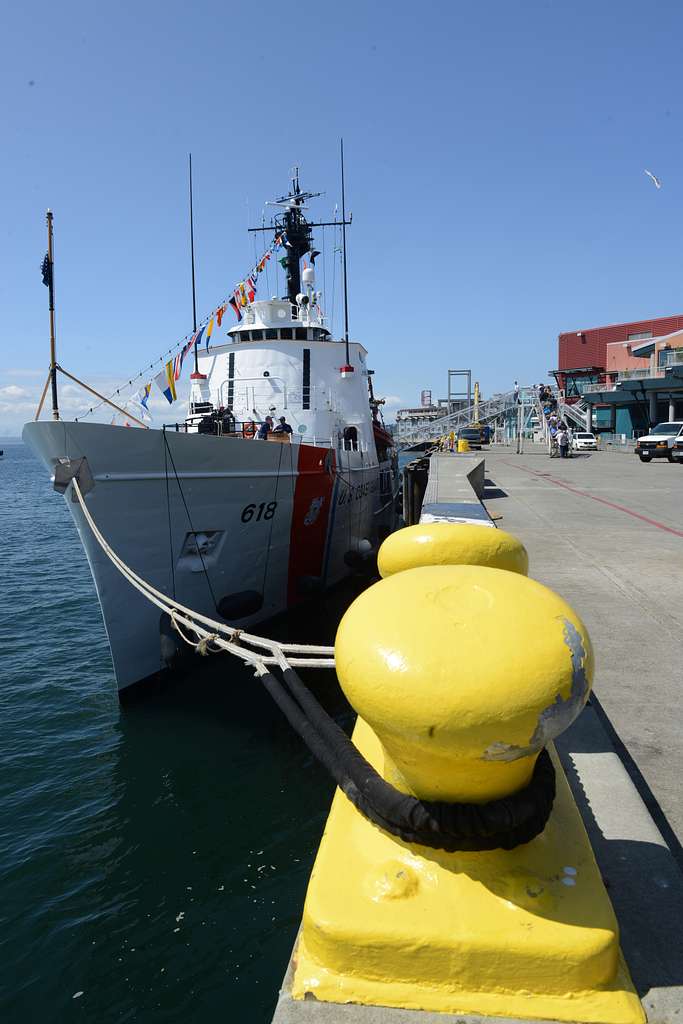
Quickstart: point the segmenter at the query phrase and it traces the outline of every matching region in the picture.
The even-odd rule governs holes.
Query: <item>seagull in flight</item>
[[[644,172],[652,181],[657,189],[661,189],[662,182],[649,170],[645,168]]]

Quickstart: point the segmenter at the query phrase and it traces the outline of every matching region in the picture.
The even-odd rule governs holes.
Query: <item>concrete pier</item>
[[[477,522],[489,526],[494,524],[481,500],[485,492],[485,458],[481,453],[465,454],[438,453],[431,456],[429,463],[429,478],[422,507],[420,522],[426,523],[434,521],[459,522]]]
[[[642,465],[635,455],[606,452],[584,453],[567,460],[550,459],[539,447],[517,457],[510,448],[486,451],[488,488],[484,502],[490,513],[502,516],[498,524],[521,539],[530,554],[530,575],[553,588],[575,607],[586,623],[596,649],[597,665],[595,691],[630,759],[651,790],[653,812],[663,813],[680,856],[683,837],[683,741],[681,737],[681,688],[683,676],[683,466],[658,460]]]
[[[551,460],[540,446],[517,456],[511,449],[486,450],[484,506],[504,528],[519,537],[530,553],[530,576],[546,583],[572,604],[588,626],[596,652],[596,677],[590,705],[556,744],[620,925],[622,948],[650,1024],[675,1024],[683,1011],[683,953],[680,922],[683,918],[683,802],[679,783],[683,773],[683,744],[680,737],[681,640],[683,636],[683,468],[664,461],[643,465],[635,458],[607,452],[590,453],[567,460]],[[291,1000],[291,964],[275,1011],[274,1024],[316,1021],[325,1024],[452,1024],[514,1023],[503,1018],[436,1014],[415,1011]],[[461,476],[452,495],[448,456],[439,456],[434,463],[437,473],[425,498],[477,502],[474,496],[467,498]]]

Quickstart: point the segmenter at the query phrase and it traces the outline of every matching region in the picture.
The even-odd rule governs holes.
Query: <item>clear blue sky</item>
[[[543,378],[556,362],[556,336],[562,330],[683,311],[679,230],[683,212],[683,97],[680,49],[683,9],[672,3],[447,2],[225,3],[9,4],[3,16],[1,55],[3,158],[0,164],[0,332],[0,432],[13,432],[27,415],[48,361],[47,294],[38,272],[45,249],[45,208],[55,210],[59,359],[66,368],[106,384],[138,370],[191,328],[186,196],[187,153],[194,153],[198,310],[209,311],[249,269],[254,252],[246,221],[260,218],[263,202],[286,190],[290,166],[298,162],[305,187],[327,191],[313,212],[327,218],[339,197],[338,140],[344,135],[347,159],[347,200],[355,220],[349,236],[350,332],[369,348],[378,390],[403,404],[415,404],[423,386],[444,393],[446,367],[470,366],[486,394]],[[660,192],[642,172],[647,166],[663,180]]]

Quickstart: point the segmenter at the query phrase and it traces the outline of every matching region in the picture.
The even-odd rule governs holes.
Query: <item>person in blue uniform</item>
[[[273,429],[273,418],[268,415],[260,426],[256,434],[256,439],[267,440],[269,432]]]
[[[284,433],[288,434],[292,434],[292,429],[291,425],[287,423],[285,417],[281,416],[279,419],[278,425],[274,428],[273,433],[278,434]]]

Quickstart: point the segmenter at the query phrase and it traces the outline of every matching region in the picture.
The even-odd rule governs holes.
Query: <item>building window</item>
[[[628,333],[627,337],[627,341],[636,341],[645,340],[649,339],[653,337],[652,331],[647,331],[643,332]]]

